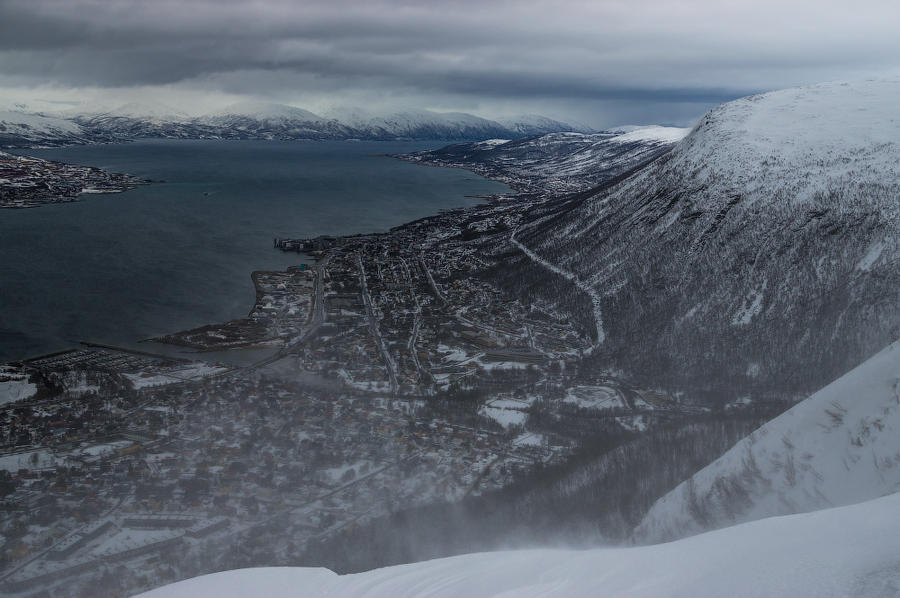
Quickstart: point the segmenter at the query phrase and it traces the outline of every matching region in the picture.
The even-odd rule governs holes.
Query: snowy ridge
[[[580,133],[591,133],[595,132],[592,128],[582,124],[559,121],[539,115],[527,114],[508,118],[501,118],[496,121],[509,129],[518,133],[523,136],[534,136],[563,131],[568,131]]]
[[[762,518],[855,503],[900,491],[900,343],[895,343],[858,367],[760,428],[715,461],[659,500],[651,509],[635,532],[636,539],[649,542],[665,541],[711,529]]]
[[[466,113],[441,113],[424,110],[418,111],[410,110],[383,116],[375,116],[355,123],[354,127],[364,135],[377,138],[437,138],[456,139],[502,137],[507,135],[511,132],[499,123]]]
[[[565,598],[608,596],[646,598],[663,596],[690,598],[814,596],[818,598],[853,596],[890,596],[900,590],[900,493],[863,504],[753,522],[667,544],[635,548],[599,549],[585,551],[541,550],[472,554],[339,576],[325,569],[283,568],[244,569],[197,577],[139,595],[143,598],[243,597],[248,596],[324,598],[474,597]]]
[[[138,138],[324,140],[360,139],[369,140],[426,139],[464,140],[498,138],[512,139],[530,135],[567,130],[588,131],[586,127],[534,115],[499,122],[463,112],[438,112],[427,110],[407,110],[386,114],[374,114],[359,108],[339,108],[328,110],[324,117],[296,106],[260,101],[243,101],[195,117],[163,103],[148,101],[110,107],[97,105],[90,108],[79,106],[62,108],[45,102],[35,103],[32,107],[52,112],[53,117],[27,113],[25,104],[16,104],[13,112],[0,112],[0,146],[26,146],[44,142],[63,143],[127,140]]]
[[[652,126],[646,126],[624,127],[618,130],[623,130],[622,134],[611,139],[611,141],[618,143],[629,143],[639,141],[653,141],[663,143],[675,143],[681,140],[690,133],[691,129],[687,128],[667,127],[654,125]]]

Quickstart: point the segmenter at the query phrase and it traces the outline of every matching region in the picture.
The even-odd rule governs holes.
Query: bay
[[[246,315],[255,300],[250,274],[254,270],[282,269],[305,260],[301,255],[283,253],[272,246],[273,237],[307,237],[380,231],[448,208],[472,205],[481,200],[466,196],[508,192],[508,187],[461,170],[424,167],[381,156],[436,147],[442,142],[307,142],[147,140],[125,144],[84,146],[19,152],[47,159],[93,166],[164,182],[141,187],[121,194],[83,196],[82,202],[0,212],[0,362],[66,349],[83,340],[132,347],[141,339]]]

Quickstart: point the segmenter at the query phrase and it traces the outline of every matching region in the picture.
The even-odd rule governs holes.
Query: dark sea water
[[[272,248],[273,237],[300,237],[380,231],[447,208],[471,205],[480,200],[464,196],[508,191],[508,187],[461,170],[422,167],[377,155],[441,146],[441,142],[291,142],[154,140],[117,145],[103,145],[22,152],[43,158],[94,166],[166,182],[143,187],[121,194],[84,196],[81,202],[22,210],[0,210],[0,362],[66,349],[83,340],[134,347],[139,339],[247,315],[255,296],[249,273],[263,269],[282,269],[305,259]]]

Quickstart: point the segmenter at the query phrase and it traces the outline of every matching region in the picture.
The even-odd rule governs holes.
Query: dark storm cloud
[[[900,50],[894,29],[900,13],[894,2],[870,1],[863,7],[838,0],[730,2],[609,1],[579,2],[405,2],[396,0],[291,2],[275,0],[236,1],[0,0],[0,82],[16,86],[97,87],[115,89],[141,86],[198,87],[241,94],[309,97],[313,94],[406,95],[421,102],[472,104],[534,100],[570,106],[606,100],[703,105],[717,103],[752,91],[835,78],[891,72],[900,64]]]

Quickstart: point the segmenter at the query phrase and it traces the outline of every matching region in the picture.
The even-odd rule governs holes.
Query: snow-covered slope
[[[711,529],[762,518],[855,503],[900,491],[900,343],[895,343],[852,371],[765,425],[737,444],[728,452],[662,498],[653,506],[635,532],[637,540],[651,542],[665,541]]]
[[[6,126],[19,136],[7,145],[49,142],[60,143],[61,132],[99,141],[120,140],[146,137],[228,139],[355,139],[378,140],[405,139],[483,139],[493,137],[522,137],[528,128],[543,132],[564,130],[572,125],[541,117],[534,117],[509,127],[492,120],[465,113],[443,113],[424,110],[408,110],[387,115],[375,115],[360,109],[335,110],[325,117],[294,106],[265,102],[247,101],[234,104],[198,117],[192,117],[165,104],[154,102],[131,103],[109,109],[99,107],[92,111],[81,108],[58,111],[59,119],[33,115],[18,111],[13,118],[0,111],[0,127]],[[0,128],[0,141],[5,131]],[[19,123],[14,131],[11,123]],[[22,135],[23,127],[29,135]]]
[[[607,366],[611,362],[654,383],[718,399],[734,399],[734,392],[763,391],[807,394],[856,365],[900,335],[900,119],[896,118],[900,81],[869,81],[850,84],[826,84],[752,96],[716,107],[675,148],[633,176],[592,194],[537,207],[515,236],[517,241],[588,289],[597,310],[578,314],[587,330],[604,331],[594,355]]]
[[[582,191],[603,183],[667,151],[688,133],[687,129],[653,126],[647,126],[590,134],[571,132],[554,133],[502,143],[498,140],[454,145],[432,151],[420,152],[403,157],[411,161],[467,168],[484,175],[505,181],[519,189],[560,194]]]
[[[648,598],[795,597],[897,596],[900,587],[900,493],[865,503],[812,513],[762,520],[657,546],[580,551],[538,550],[474,554],[386,568],[354,575],[338,576],[325,569],[281,568],[244,569],[198,577],[141,594],[141,598],[245,597],[249,596],[322,598],[481,597],[511,598],[644,597]]]

